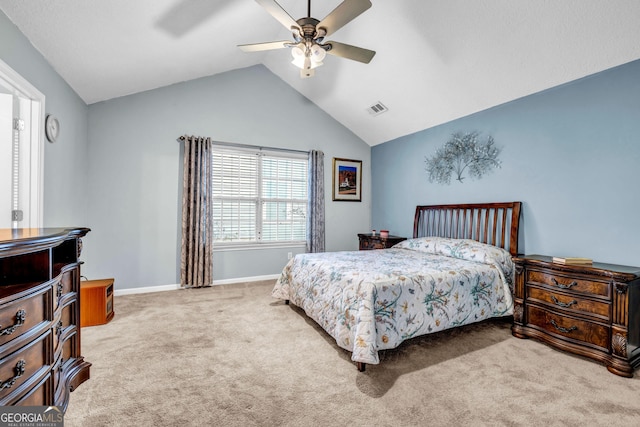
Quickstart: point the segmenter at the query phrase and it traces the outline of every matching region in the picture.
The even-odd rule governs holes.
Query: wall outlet
[[[290,259],[288,260],[292,259],[292,252],[288,252],[287,257],[287,259]]]

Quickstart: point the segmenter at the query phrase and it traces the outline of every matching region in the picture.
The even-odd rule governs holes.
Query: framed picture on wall
[[[333,201],[361,201],[362,179],[362,161],[339,158],[333,158]]]

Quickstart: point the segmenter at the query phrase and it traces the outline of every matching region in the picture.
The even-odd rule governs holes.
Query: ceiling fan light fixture
[[[320,46],[316,44],[313,45],[309,48],[302,44],[292,47],[291,52],[293,59],[291,63],[302,70],[310,70],[323,65],[322,59],[326,56],[326,51]],[[310,77],[314,74],[310,73],[305,77]]]
[[[301,45],[297,45],[293,47],[292,46],[291,53],[293,58],[292,63],[293,64],[297,67],[303,69],[305,65],[305,61],[306,57],[304,47],[299,46]]]
[[[322,65],[324,64],[321,62],[317,62],[313,61],[307,56],[303,56],[301,57],[297,57],[292,60],[291,63],[302,70],[310,70]]]
[[[304,58],[300,59],[301,58],[294,58],[291,62],[292,64],[298,68],[303,69],[304,69]]]
[[[304,60],[305,54],[304,48],[299,45],[295,45],[297,46],[292,47],[291,52],[293,58],[296,59],[300,59]]]
[[[326,51],[321,46],[317,44],[313,44],[310,50],[312,60],[316,62],[322,62],[323,60],[326,56]]]
[[[303,67],[301,67],[301,69],[306,70],[312,70],[318,67],[323,65],[323,63],[314,61],[311,58],[307,57],[304,60]]]

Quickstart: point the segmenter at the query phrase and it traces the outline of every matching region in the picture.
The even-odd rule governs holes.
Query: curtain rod
[[[216,145],[228,146],[233,147],[264,150],[277,151],[297,153],[309,154],[309,151],[298,150],[281,148],[271,147],[257,146],[246,144],[236,143],[232,142],[218,141],[212,139],[212,142]],[[184,135],[180,137],[179,136],[178,141],[185,141],[183,140],[191,136]]]

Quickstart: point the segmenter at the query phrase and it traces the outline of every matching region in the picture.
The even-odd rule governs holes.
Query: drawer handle
[[[26,319],[26,311],[23,309],[21,309],[16,312],[15,320],[16,319],[14,324],[13,325],[8,327],[1,330],[0,331],[0,336],[6,335],[10,335],[14,332],[15,332],[17,328],[23,325]]]
[[[57,285],[57,297],[60,298],[62,296],[63,292],[63,290],[64,286],[62,282],[58,282]]]
[[[62,333],[63,328],[63,324],[62,321],[59,321],[56,325],[56,334],[59,340]]]
[[[566,285],[560,283],[554,278],[551,279],[551,280],[555,286],[556,286],[562,289],[568,289],[579,284],[575,281],[571,282],[570,284]]]
[[[571,307],[572,305],[577,304],[577,301],[575,300],[569,301],[571,302],[566,303],[559,301],[556,297],[552,295],[551,297],[554,303],[559,306],[565,308]]]
[[[565,333],[569,333],[578,329],[576,326],[573,326],[569,328],[566,328],[558,326],[556,322],[553,320],[551,320],[550,323],[559,331]]]
[[[24,360],[20,360],[14,368],[14,376],[7,380],[0,383],[0,390],[4,390],[6,388],[10,388],[16,383],[17,379],[24,375],[25,371],[26,362]]]

